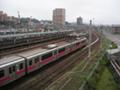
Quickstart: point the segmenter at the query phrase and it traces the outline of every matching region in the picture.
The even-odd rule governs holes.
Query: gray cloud
[[[119,6],[120,1],[118,0],[0,0],[0,9],[4,11],[10,15],[18,16],[17,15],[17,11],[20,11],[21,16],[26,17],[26,16],[30,16],[34,17],[38,19],[48,19],[52,20],[52,10],[55,8],[65,8],[66,10],[66,20],[69,21],[76,21],[76,17],[81,16],[83,17],[84,21],[84,22],[88,22],[90,18],[91,19],[94,18],[94,23],[101,24],[119,24],[120,22],[120,10],[119,12],[120,4]]]

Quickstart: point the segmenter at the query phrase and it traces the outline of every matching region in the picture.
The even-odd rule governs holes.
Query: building
[[[8,16],[7,14],[2,11],[0,11],[0,21],[3,22],[8,21],[13,22],[17,22],[17,17],[12,16]]]
[[[3,13],[3,11],[0,11],[0,20],[1,22],[6,21],[7,21],[8,16],[7,15],[6,13]]]
[[[83,20],[82,17],[78,17],[77,20],[77,25],[82,25],[83,24]]]
[[[3,15],[3,21],[7,21],[7,18],[8,16],[5,12]]]
[[[53,10],[53,25],[60,27],[63,27],[65,24],[65,9],[61,8],[56,8],[58,9]]]
[[[120,34],[120,25],[113,25],[112,28],[112,33],[116,34]]]
[[[0,11],[0,21],[3,21],[3,11]]]

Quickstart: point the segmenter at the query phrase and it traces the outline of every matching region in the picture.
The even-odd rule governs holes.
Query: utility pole
[[[18,10],[18,22],[20,25],[20,12]]]
[[[28,23],[28,33],[30,31],[31,27],[31,22],[32,16],[30,16]]]
[[[88,31],[89,35],[89,41],[87,42],[89,42],[88,55],[89,59],[91,59],[91,47],[90,43],[91,45],[92,35],[91,36],[92,32],[91,34],[92,26],[92,20],[90,20],[89,29]]]
[[[17,29],[20,28],[21,24],[20,26],[20,12],[18,10],[17,14],[18,13],[17,25]]]

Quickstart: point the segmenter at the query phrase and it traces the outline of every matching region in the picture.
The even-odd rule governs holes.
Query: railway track
[[[110,60],[110,62],[113,67],[119,76],[120,78],[120,67],[115,60]]]
[[[5,89],[9,88],[9,90],[21,90],[19,89],[28,90],[44,90],[50,83],[54,81],[62,75],[73,68],[76,64],[81,62],[85,57],[88,53],[88,48],[85,48],[81,50],[77,50],[77,51],[66,56],[54,62],[49,64],[49,65],[46,66],[48,67],[44,67],[29,75],[22,78],[23,79],[17,80],[17,81],[10,84],[2,88]],[[94,48],[98,46],[99,45],[98,43],[100,42],[98,42],[91,48]],[[93,40],[95,40],[95,37],[93,37]],[[97,47],[96,50],[98,49]]]

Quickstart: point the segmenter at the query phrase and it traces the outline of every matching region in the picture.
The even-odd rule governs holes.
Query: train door
[[[70,45],[70,52],[72,52],[74,50],[73,45],[74,44]]]
[[[39,58],[41,57],[38,56],[34,58],[35,69],[38,69],[39,67]]]
[[[67,53],[67,47],[65,45],[64,49],[65,47],[64,55],[68,54]]]
[[[76,49],[76,45],[74,44],[72,44],[72,51],[75,51]]]
[[[54,54],[54,59],[58,58],[57,57],[57,55],[58,53],[56,49],[53,53],[54,53],[53,56]]]
[[[8,67],[9,76],[13,79],[11,80],[14,80],[16,79],[16,65],[15,64]]]
[[[14,77],[19,78],[25,75],[25,64],[22,60],[22,62],[18,62],[16,65],[16,76]]]
[[[67,55],[70,51],[70,45],[66,47],[66,53]]]
[[[29,73],[33,71],[34,67],[34,63],[32,58],[31,57],[28,61],[27,59],[27,72]]]
[[[41,61],[42,63],[41,56],[40,54],[39,59],[39,66],[42,67]]]

